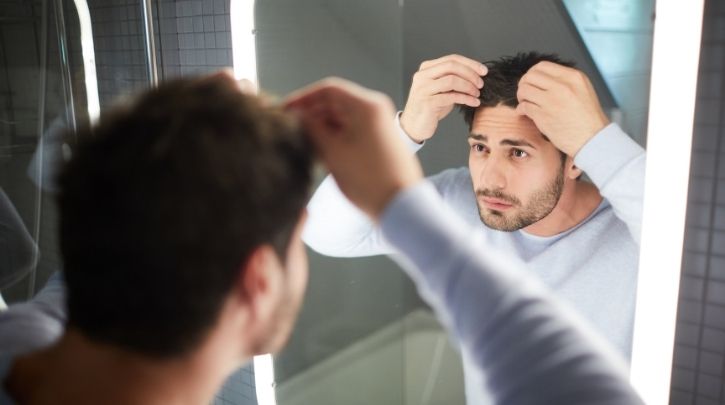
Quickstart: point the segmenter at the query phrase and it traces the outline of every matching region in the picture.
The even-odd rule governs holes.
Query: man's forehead
[[[525,116],[517,114],[514,108],[506,106],[498,106],[494,107],[486,107],[477,109],[474,115],[471,127],[471,134],[483,135],[489,138],[494,138],[515,136],[538,142],[545,142],[541,133],[532,120]]]

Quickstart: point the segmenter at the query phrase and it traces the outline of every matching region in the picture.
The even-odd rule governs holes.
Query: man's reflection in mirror
[[[554,55],[530,52],[483,63],[458,55],[450,55],[422,63],[414,76],[405,110],[397,115],[401,136],[415,152],[436,132],[438,123],[458,105],[470,130],[467,139],[469,150],[468,167],[448,169],[429,178],[447,203],[480,232],[490,245],[526,262],[529,270],[583,315],[627,359],[631,354],[646,152],[604,114],[592,85],[586,75]],[[379,230],[350,204],[339,191],[332,178],[327,178],[319,187],[308,207],[310,215],[303,237],[308,245],[323,255],[352,257],[393,253]],[[484,379],[463,355],[468,404],[488,403]]]

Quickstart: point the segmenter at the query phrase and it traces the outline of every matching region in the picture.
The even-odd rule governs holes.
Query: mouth
[[[503,200],[489,197],[479,197],[479,199],[483,204],[487,208],[498,211],[504,211],[509,209],[514,205],[510,203]]]

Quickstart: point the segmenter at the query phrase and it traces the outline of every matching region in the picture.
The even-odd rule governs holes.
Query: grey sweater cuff
[[[644,154],[644,149],[627,135],[616,123],[611,123],[597,134],[584,145],[574,159],[575,164],[585,172],[600,189],[604,187],[612,177],[633,160]]]

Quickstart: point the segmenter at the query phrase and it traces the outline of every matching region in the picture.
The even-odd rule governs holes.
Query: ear
[[[584,172],[574,164],[574,159],[568,155],[565,162],[565,177],[568,179],[575,180],[580,177]]]
[[[241,269],[237,291],[239,296],[243,301],[248,310],[250,317],[256,321],[267,321],[274,312],[283,292],[283,268],[275,251],[270,245],[260,245],[254,249]]]

